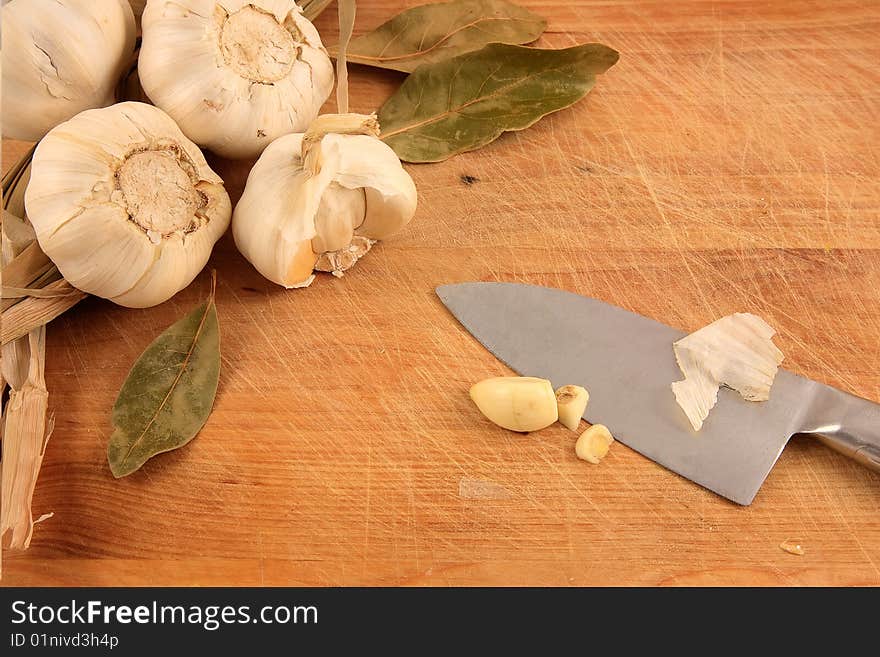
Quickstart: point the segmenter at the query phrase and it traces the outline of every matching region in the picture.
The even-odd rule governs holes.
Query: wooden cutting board
[[[309,289],[288,292],[263,280],[224,237],[210,263],[218,270],[223,366],[215,411],[197,439],[184,449],[155,459],[129,478],[113,480],[105,457],[111,406],[131,364],[153,338],[207,294],[208,272],[172,300],[155,308],[134,311],[91,298],[49,326],[47,382],[56,423],[34,499],[34,513],[55,515],[36,527],[29,552],[4,555],[4,585],[722,585],[880,585],[880,478],[806,438],[791,442],[751,507],[737,507],[617,444],[599,467],[575,458],[574,434],[558,426],[524,437],[493,427],[477,413],[466,395],[471,382],[508,371],[459,327],[433,294],[438,284],[474,280],[516,281],[554,286],[590,295],[690,331],[734,310],[755,312],[776,326],[788,369],[880,401],[880,74],[880,7],[872,0],[812,2],[522,2],[550,19],[544,46],[561,46],[599,40],[621,51],[621,60],[580,104],[483,149],[439,164],[408,167],[420,190],[420,208],[410,227],[381,245],[341,280],[321,275]],[[351,72],[354,110],[375,110],[401,80],[401,75],[355,67]],[[412,1],[361,2],[356,30],[370,30]],[[237,197],[248,167],[217,163]],[[335,18],[330,11],[317,22],[328,44],[336,41]],[[807,551],[799,558],[779,549],[783,540],[797,540]],[[3,142],[4,167],[24,149],[21,143]]]

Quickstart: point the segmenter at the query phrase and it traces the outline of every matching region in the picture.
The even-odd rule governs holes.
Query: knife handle
[[[880,404],[852,395],[831,387],[820,384],[821,388],[817,392],[810,409],[810,417],[816,419],[804,433],[813,434],[826,445],[872,470],[880,472]]]

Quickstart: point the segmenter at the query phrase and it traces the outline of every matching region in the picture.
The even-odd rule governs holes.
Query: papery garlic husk
[[[695,431],[699,431],[717,401],[718,388],[723,385],[738,391],[744,399],[751,401],[767,401],[779,365],[785,357],[770,339],[777,332],[761,318],[749,313],[737,313],[723,317],[674,343],[673,348],[677,361],[685,379],[672,384],[672,389],[678,403],[689,419]]]
[[[233,234],[239,250],[266,278],[287,288],[304,287],[312,282],[315,269],[340,275],[366,253],[375,241],[387,238],[407,224],[415,213],[418,198],[415,185],[392,149],[376,137],[364,134],[326,134],[312,147],[309,157],[321,163],[315,172],[302,159],[303,133],[280,137],[266,149],[249,174],[245,189],[233,215]]]
[[[211,170],[198,147],[186,138],[169,116],[155,106],[127,101],[104,109],[89,110],[54,128],[39,144],[33,157],[31,177],[25,196],[26,209],[40,245],[70,283],[81,290],[130,307],[146,307],[161,303],[189,284],[207,262],[213,246],[229,225],[232,205],[220,177]]]
[[[114,90],[125,67],[130,61],[135,45],[135,20],[128,0],[11,0],[2,7],[2,128],[3,138],[37,141],[53,127],[87,109],[108,106],[114,102]]]
[[[316,30],[293,0],[150,0],[142,17],[143,40],[139,58],[140,81],[149,98],[171,116],[190,139],[220,155],[230,158],[254,158],[275,139],[283,135],[305,131],[332,90],[334,76],[331,62]]]

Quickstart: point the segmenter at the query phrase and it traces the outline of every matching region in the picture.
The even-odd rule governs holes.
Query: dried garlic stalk
[[[722,318],[674,343],[673,348],[680,368],[686,379],[672,384],[673,393],[696,431],[700,430],[704,421],[717,401],[718,388],[723,385],[738,391],[744,399],[751,401],[766,401],[778,368],[784,356],[771,340],[776,331],[759,317],[748,313],[737,313]]]
[[[48,394],[43,376],[45,361],[45,325],[30,333],[27,339],[28,359],[26,363],[17,358],[14,365],[7,360],[8,349],[4,346],[3,373],[12,388],[2,414],[3,435],[2,450],[2,507],[0,511],[0,543],[12,549],[26,549],[30,543],[34,521],[31,510],[32,497],[50,432],[47,422]],[[17,387],[12,378],[24,379]]]
[[[5,394],[7,385],[11,388],[0,417],[0,433],[2,440],[0,471],[0,565],[2,568],[2,548],[25,549],[29,545],[34,522],[31,510],[31,501],[51,427],[47,425],[48,394],[44,382],[45,348],[45,323],[73,305],[86,295],[70,287],[36,243],[33,227],[25,217],[24,192],[29,180],[32,149],[3,176],[2,239],[0,243],[0,263],[2,267],[2,360],[0,364],[0,394]]]
[[[30,179],[30,170],[34,147],[2,177],[3,196],[2,249],[3,258],[2,345],[26,336],[33,330],[44,325],[79,302],[86,294],[70,286],[61,276],[58,270],[36,243],[34,229],[25,217],[24,193]],[[38,289],[43,291],[23,294],[24,290]]]

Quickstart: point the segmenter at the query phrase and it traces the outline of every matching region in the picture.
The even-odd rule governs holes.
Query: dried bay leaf
[[[479,51],[462,55],[437,63],[423,65],[407,78],[395,94],[379,110],[382,140],[392,147],[400,159],[409,162],[436,162],[490,143],[506,131],[526,129],[547,114],[568,107],[586,95],[595,84],[596,75],[604,72],[618,60],[620,54],[605,45],[594,43],[556,50],[540,49],[504,44],[491,44]]]
[[[546,28],[546,21],[530,11],[504,0],[455,0],[455,1],[418,6],[402,12],[370,33],[351,40],[347,50],[347,57],[350,62],[412,73],[420,64],[442,61],[451,57],[478,50],[490,43],[524,44],[536,40]],[[338,56],[338,47],[329,49],[332,56]]]
[[[220,360],[218,319],[212,290],[209,299],[166,330],[147,348],[133,366],[114,404],[112,418],[114,429],[108,447],[108,460],[113,475],[118,478],[133,473],[153,456],[181,447],[193,439],[205,423],[211,411],[219,382]]]

